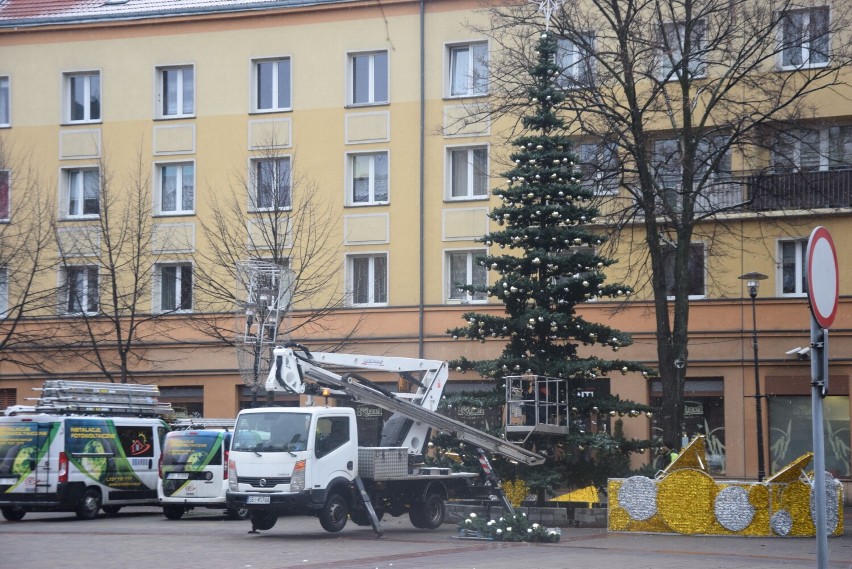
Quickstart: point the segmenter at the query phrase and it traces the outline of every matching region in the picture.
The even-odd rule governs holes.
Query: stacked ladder
[[[159,417],[173,415],[171,404],[159,401],[159,388],[154,385],[122,384],[61,380],[47,380],[40,389],[36,388],[41,394],[35,406],[35,412],[53,414],[84,414],[147,417]]]

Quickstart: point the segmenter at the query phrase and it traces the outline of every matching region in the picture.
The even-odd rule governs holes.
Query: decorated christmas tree
[[[504,387],[505,377],[529,374],[564,379],[570,403],[569,433],[555,438],[550,435],[531,442],[553,453],[555,467],[561,470],[567,485],[605,484],[606,476],[622,475],[629,466],[629,453],[649,448],[649,441],[627,440],[610,432],[609,423],[613,416],[637,416],[651,409],[607,394],[575,398],[573,394],[606,377],[649,370],[634,362],[600,357],[580,352],[602,347],[615,352],[631,343],[630,336],[610,327],[585,320],[576,312],[576,306],[594,299],[618,299],[631,295],[631,288],[618,284],[607,284],[604,269],[615,262],[598,254],[605,238],[593,230],[598,215],[593,188],[580,183],[572,147],[557,109],[564,95],[557,83],[560,71],[556,61],[557,40],[545,31],[538,42],[536,62],[530,67],[529,112],[521,119],[525,131],[511,142],[513,167],[504,174],[506,181],[491,192],[502,201],[488,215],[501,228],[481,238],[492,253],[477,260],[496,276],[488,286],[467,285],[460,288],[470,293],[484,293],[503,302],[506,314],[467,312],[464,317],[468,325],[448,331],[455,337],[483,342],[504,339],[507,343],[497,359],[473,361],[463,358],[452,363],[458,371],[472,370],[495,381],[498,394]]]

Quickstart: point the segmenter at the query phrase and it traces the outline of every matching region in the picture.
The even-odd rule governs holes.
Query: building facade
[[[486,283],[490,275],[474,259],[488,249],[477,240],[489,231],[490,188],[500,181],[512,119],[465,121],[471,110],[489,104],[489,62],[499,46],[474,28],[489,17],[474,0],[392,1],[106,1],[8,0],[0,4],[0,137],[5,155],[0,174],[0,217],[7,231],[22,224],[23,211],[34,202],[49,204],[56,243],[44,247],[50,268],[35,275],[42,290],[53,290],[50,308],[37,308],[19,326],[45,334],[82,314],[98,314],[109,292],[99,254],[109,247],[100,228],[110,209],[136,196],[149,207],[142,222],[113,214],[114,227],[139,223],[148,237],[138,248],[147,268],[116,267],[113,279],[137,284],[135,311],[148,318],[139,331],[133,380],[157,384],[172,405],[213,417],[231,417],[250,401],[233,350],[196,325],[203,314],[237,310],[208,298],[216,268],[217,220],[236,222],[258,259],[271,256],[252,236],[269,230],[270,210],[294,219],[309,193],[317,213],[297,226],[303,234],[322,229],[323,264],[336,269],[293,310],[296,324],[316,307],[335,307],[309,327],[297,328],[293,339],[312,346],[344,345],[344,351],[444,359],[488,357],[500,352],[500,343],[454,343],[446,333],[470,308],[499,311],[500,306],[461,291],[456,283]],[[732,212],[725,221],[738,226],[738,236],[713,249],[696,242],[691,302],[686,435],[706,434],[714,471],[734,478],[756,474],[752,305],[739,275],[755,270],[766,275],[756,300],[760,381],[768,464],[778,469],[810,448],[809,316],[803,276],[805,243],[812,228],[822,224],[832,232],[840,253],[840,309],[832,331],[827,465],[839,478],[852,478],[850,419],[850,271],[842,262],[850,244],[852,192],[852,108],[842,91],[826,92],[808,126],[826,153],[792,152],[814,186],[804,194],[780,167],[774,175],[796,198],[777,215],[755,216],[756,207]],[[635,344],[620,355],[654,366],[656,355],[652,301],[640,290],[626,305],[597,300],[580,309],[584,315],[633,334]],[[44,376],[9,359],[0,359],[0,404],[25,403]],[[636,375],[611,378],[611,390],[624,398],[652,404],[661,396],[659,382]],[[52,362],[49,371],[70,379],[103,379],[95,364],[84,358]],[[0,311],[13,314],[17,288],[13,264],[0,265]],[[286,229],[281,242],[297,272],[316,273],[308,256]],[[625,419],[625,432],[642,438],[654,433],[653,417]],[[484,382],[458,373],[453,379],[454,389],[482,389]]]

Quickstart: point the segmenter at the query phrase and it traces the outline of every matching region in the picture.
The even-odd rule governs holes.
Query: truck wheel
[[[329,532],[340,532],[345,526],[348,519],[348,505],[344,497],[336,493],[334,493],[329,496],[323,509],[319,514],[319,518],[322,528]]]
[[[183,506],[170,505],[166,506],[163,506],[163,512],[166,518],[170,520],[178,520],[182,517],[185,512],[185,508]]]
[[[249,516],[249,512],[247,508],[228,508],[225,513],[227,519],[232,520],[246,520]]]
[[[115,515],[121,510],[121,506],[118,506],[112,505],[110,506],[103,506],[103,510],[106,514],[111,515]]]
[[[101,507],[102,498],[100,492],[94,488],[90,488],[85,490],[79,503],[76,510],[76,515],[79,519],[86,520],[90,520],[96,518]]]
[[[441,495],[436,493],[431,493],[421,502],[413,504],[409,515],[412,525],[421,529],[438,529],[443,523],[445,515],[445,504]]]
[[[253,510],[248,514],[254,530],[269,530],[277,523],[278,515],[274,512],[270,512],[259,510]]]
[[[15,507],[2,507],[0,511],[2,511],[2,515],[6,520],[11,521],[20,521],[25,516],[26,512],[23,508]]]

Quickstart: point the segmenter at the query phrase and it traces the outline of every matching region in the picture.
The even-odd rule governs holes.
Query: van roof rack
[[[171,404],[159,401],[159,388],[155,385],[123,384],[62,380],[46,380],[41,388],[33,388],[41,393],[35,406],[35,411],[41,413],[64,414],[104,415],[146,417],[167,417],[173,415]]]
[[[173,420],[170,424],[173,430],[182,430],[195,429],[214,428],[233,429],[235,423],[235,419],[217,418],[191,418],[178,418]]]

